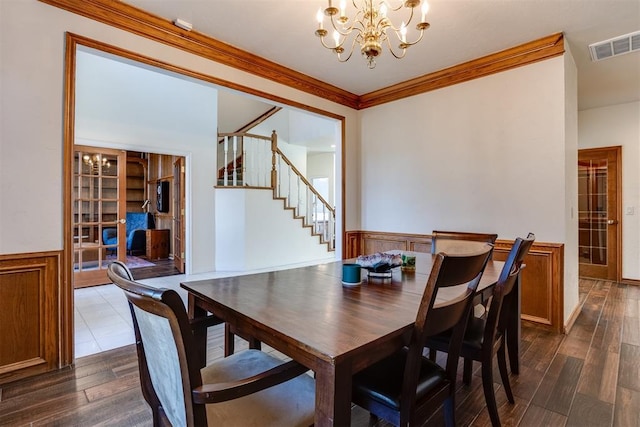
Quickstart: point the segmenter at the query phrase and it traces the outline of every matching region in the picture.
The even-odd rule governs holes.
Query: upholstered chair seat
[[[355,376],[353,392],[359,396],[353,396],[354,400],[371,399],[400,412],[404,370],[406,365],[407,349],[403,350],[360,372]],[[416,400],[423,400],[436,386],[440,387],[446,379],[446,371],[437,364],[424,357],[420,360],[420,369],[416,392]]]
[[[287,382],[238,399],[207,405],[207,420],[209,426],[307,426],[313,425],[313,414],[315,409],[314,390],[315,384],[313,379],[306,373],[299,377]],[[257,350],[244,350],[221,360],[201,370],[202,379],[204,384],[216,384],[236,381],[256,375],[282,364],[282,361],[264,352]]]

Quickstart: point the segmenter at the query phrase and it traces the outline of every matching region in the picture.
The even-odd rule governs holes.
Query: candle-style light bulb
[[[338,47],[339,45],[340,37],[340,33],[339,35],[338,31],[334,31],[333,34],[333,38],[335,42],[335,46]]]
[[[406,38],[407,30],[405,22],[403,21],[400,28],[401,40],[404,43],[406,43]]]
[[[319,29],[323,29],[323,19],[324,17],[321,8],[319,8],[317,13],[316,16],[318,23],[318,27]]]
[[[429,9],[429,4],[426,2],[428,1],[424,1],[421,8],[422,15],[421,22],[426,22],[426,14],[428,13]]]
[[[341,17],[345,17],[346,15],[346,0],[341,0],[340,3],[340,15]]]
[[[383,18],[386,17],[387,13],[387,7],[385,3],[382,3],[380,7],[380,13]]]

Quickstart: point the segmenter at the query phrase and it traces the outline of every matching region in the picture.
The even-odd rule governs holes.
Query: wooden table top
[[[410,253],[416,256],[416,272],[407,273],[394,268],[392,279],[366,279],[366,273],[363,269],[363,283],[357,286],[342,286],[341,279],[343,262],[336,262],[300,268],[232,277],[185,282],[181,286],[198,298],[206,302],[209,309],[222,312],[226,321],[243,325],[248,330],[260,331],[260,339],[291,357],[298,356],[301,348],[308,358],[309,368],[314,369],[315,363],[311,360],[330,362],[365,351],[383,337],[402,335],[406,337],[411,332],[420,301],[432,265],[433,255],[424,253]],[[485,270],[479,289],[486,288],[496,283],[504,262],[490,261]],[[448,289],[438,294],[438,301],[443,302],[461,293],[465,289]],[[286,342],[287,348],[281,347]]]

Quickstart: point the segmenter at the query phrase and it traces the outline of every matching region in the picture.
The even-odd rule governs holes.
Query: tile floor
[[[99,286],[75,289],[75,306],[74,310],[75,322],[75,358],[86,356],[134,343],[134,335],[131,317],[125,295],[117,286],[111,284]],[[240,272],[215,272],[192,275],[177,275],[140,280],[140,282],[150,286],[174,289],[181,295],[186,305],[187,293],[180,288],[180,282],[192,280],[200,280],[210,278],[234,276],[272,270],[274,269],[263,269],[263,270]],[[335,261],[332,259],[318,261],[291,266],[281,267],[283,269]]]

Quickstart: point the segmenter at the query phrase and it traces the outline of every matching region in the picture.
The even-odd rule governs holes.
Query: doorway
[[[65,252],[65,283],[73,287],[73,235],[70,229],[72,223],[72,171],[74,144],[147,152],[158,152],[184,158],[179,165],[173,160],[162,163],[162,168],[149,170],[148,197],[152,199],[157,190],[157,181],[168,181],[172,199],[179,194],[179,201],[188,208],[180,208],[172,220],[172,214],[163,212],[157,226],[164,227],[162,221],[175,221],[180,223],[179,234],[172,233],[174,261],[187,273],[208,268],[214,257],[215,224],[209,208],[215,204],[215,191],[210,188],[217,175],[215,167],[216,147],[211,142],[216,138],[220,112],[240,111],[252,116],[252,108],[238,108],[238,102],[220,106],[220,82],[226,88],[242,92],[249,101],[265,95],[242,86],[227,83],[213,77],[181,68],[92,40],[69,34],[67,38],[65,129]],[[73,311],[74,305],[73,290],[66,287],[63,292],[69,297],[61,324],[69,325],[64,333],[65,360],[73,360]],[[342,182],[336,202],[340,215],[337,234],[342,237],[344,183],[341,167],[337,167],[336,182]],[[336,135],[343,135],[345,126],[344,117],[313,110],[310,115],[327,118],[335,123]],[[282,98],[266,95],[266,102],[282,102]],[[237,114],[232,114],[241,124],[248,122]],[[336,153],[341,165],[344,147]],[[98,290],[103,291],[105,287],[93,287],[79,290]],[[177,167],[182,172],[178,175],[174,173]],[[135,278],[142,268],[134,271]],[[194,247],[199,249],[193,257]],[[189,173],[184,173],[185,165]]]
[[[608,147],[604,148],[578,150],[578,204],[579,226],[579,276],[584,277],[620,281],[621,274],[621,147]]]
[[[114,254],[116,259],[124,262],[125,245],[124,232],[126,207],[124,202],[126,189],[126,151],[75,145],[74,149],[73,170],[72,224],[73,246],[73,280],[75,288],[104,284],[109,282],[106,272],[109,262],[107,258],[108,254]]]

